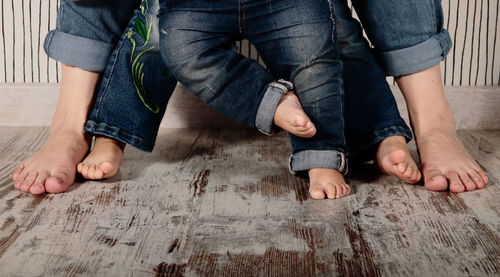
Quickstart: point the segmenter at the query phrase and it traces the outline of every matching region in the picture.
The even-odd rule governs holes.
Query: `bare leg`
[[[329,199],[334,199],[349,195],[350,193],[350,186],[346,184],[343,175],[339,172],[335,170],[326,168],[315,168],[309,170],[310,186],[309,193],[313,199],[325,199],[325,197]]]
[[[411,122],[415,134],[421,162],[425,187],[431,190],[440,191],[448,189],[453,192],[469,191],[483,188],[488,181],[487,175],[475,161],[469,155],[457,136],[454,118],[445,96],[441,76],[440,66],[436,65],[423,71],[399,77],[396,80],[403,93],[407,104]]]
[[[91,152],[82,162],[77,165],[77,170],[84,178],[97,180],[111,177],[116,174],[123,160],[123,151],[125,147],[125,144],[119,141],[103,136],[96,137],[96,139]]]
[[[57,107],[51,124],[49,137],[41,149],[30,158],[19,165],[13,174],[14,185],[16,189],[34,194],[53,193],[64,192],[74,181],[77,163],[81,161],[88,150],[89,144],[89,136],[84,134],[84,125],[99,79],[99,73],[87,71],[74,67],[63,65],[59,97]]]

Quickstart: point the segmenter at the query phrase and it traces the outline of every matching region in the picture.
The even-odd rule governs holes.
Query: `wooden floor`
[[[79,181],[67,193],[37,197],[15,191],[9,176],[17,164],[35,152],[47,137],[48,128],[0,127],[0,276],[302,276],[500,276],[500,131],[463,131],[458,133],[473,156],[488,172],[491,181],[486,189],[462,194],[429,192],[420,185],[407,185],[392,177],[379,175],[370,164],[351,169],[350,182],[353,189],[352,195],[335,201],[308,199],[308,183],[288,173],[287,164],[289,149],[287,136],[267,137],[247,129],[165,129],[161,131],[155,151],[149,154],[129,148],[118,176],[102,182]]]

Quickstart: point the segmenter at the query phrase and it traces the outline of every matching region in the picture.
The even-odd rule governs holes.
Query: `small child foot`
[[[287,91],[281,98],[276,109],[274,117],[274,123],[278,126],[292,134],[293,134],[299,137],[309,138],[314,136],[316,132],[316,128],[304,111],[296,94],[291,91]]]
[[[408,183],[413,184],[417,182],[421,179],[421,174],[411,156],[408,149],[405,138],[402,136],[394,136],[387,138],[380,143],[376,155],[376,162],[381,172],[394,176]]]
[[[346,183],[342,174],[336,170],[325,168],[315,168],[309,170],[310,186],[309,193],[313,199],[324,199],[325,197],[329,199],[334,199],[342,197],[350,194],[350,186],[346,184]]]
[[[77,166],[77,171],[86,179],[98,180],[108,178],[114,176],[117,172],[123,160],[123,152],[125,144],[119,141],[106,137],[100,136],[95,138],[95,142],[90,154],[80,163]]]

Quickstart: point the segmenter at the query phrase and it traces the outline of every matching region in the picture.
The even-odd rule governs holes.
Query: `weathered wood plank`
[[[162,129],[155,152],[148,154],[132,149],[126,149],[126,158],[118,175],[103,182],[77,182],[67,193],[37,197],[13,191],[9,173],[17,164],[36,150],[47,136],[47,128],[28,128],[0,127],[0,271],[2,276],[238,276],[374,276],[401,275],[492,276],[500,273],[500,131],[463,131],[459,133],[472,155],[489,173],[492,182],[483,190],[461,194],[429,192],[420,185],[415,186],[404,184],[393,177],[381,176],[369,164],[354,168],[350,177],[353,192],[351,196],[333,201],[315,201],[307,198],[307,182],[288,174],[287,163],[289,149],[287,136],[267,137],[247,129],[218,130],[202,129]]]

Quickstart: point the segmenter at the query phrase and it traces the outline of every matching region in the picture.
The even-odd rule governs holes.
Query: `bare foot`
[[[64,192],[74,182],[76,165],[85,155],[88,150],[89,142],[89,138],[83,134],[83,129],[81,133],[63,132],[59,132],[52,135],[49,138],[38,152],[30,158],[19,165],[17,169],[13,172],[13,179],[15,188],[24,192],[28,192],[33,194],[54,193]]]
[[[405,98],[407,105],[419,152],[425,187],[430,190],[441,191],[448,189],[453,192],[469,191],[482,188],[488,183],[488,177],[478,164],[471,158],[458,138],[455,130],[456,126],[452,112],[445,96],[440,67],[439,64],[418,72],[397,77],[396,80]]]
[[[20,164],[14,172],[12,177],[16,189],[34,194],[53,193],[65,192],[74,181],[76,173],[76,166],[83,158],[89,149],[90,138],[84,132],[84,126],[93,96],[99,80],[100,73],[88,71],[76,67],[68,66],[63,64],[61,81],[58,102],[51,125],[49,138],[38,152],[29,159]]]
[[[314,136],[316,132],[316,128],[309,118],[305,113],[296,94],[291,91],[287,91],[281,98],[276,109],[274,117],[274,123],[278,126],[287,131],[299,137],[309,138]]]
[[[346,184],[346,183],[342,174],[336,170],[325,168],[317,168],[309,170],[310,185],[309,192],[313,199],[324,199],[325,197],[329,199],[334,199],[342,197],[350,194],[350,186]]]
[[[123,160],[123,152],[125,144],[119,141],[103,136],[96,137],[96,140],[90,154],[77,166],[77,170],[84,178],[96,180],[107,178],[114,176],[117,172]]]
[[[416,164],[411,157],[404,136],[393,136],[388,138],[387,138],[380,143],[376,155],[376,163],[381,172],[394,176],[408,183],[413,184],[417,182],[421,179],[421,175]]]
[[[449,187],[450,191],[455,192],[471,191],[484,188],[488,181],[487,175],[475,161],[471,158],[462,144],[454,132],[447,132],[443,130],[436,130],[426,135],[421,135],[417,141],[423,173],[425,187],[434,191],[441,191],[445,190]]]

